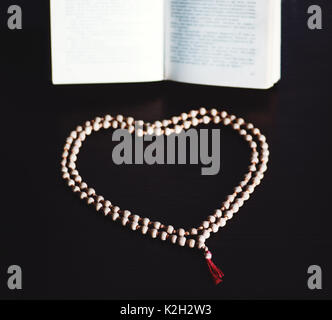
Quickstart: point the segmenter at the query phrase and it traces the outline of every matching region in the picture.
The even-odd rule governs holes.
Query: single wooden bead
[[[224,227],[226,224],[226,219],[224,218],[219,218],[217,222],[217,223],[220,227]]]
[[[172,119],[171,119],[173,124],[176,125],[178,123],[179,119],[178,117],[174,116],[173,115]]]
[[[250,196],[249,192],[246,191],[242,193],[242,197],[245,201],[249,199],[250,197]]]
[[[138,226],[138,223],[134,221],[134,222],[131,223],[131,228],[134,232],[137,228]]]
[[[159,121],[155,121],[154,125],[156,125],[154,126],[158,128],[162,127],[162,123]]]
[[[69,157],[69,160],[75,162],[77,161],[77,159],[76,155],[72,153]]]
[[[165,241],[167,238],[167,232],[163,231],[160,233],[160,236],[161,240]]]
[[[182,120],[185,121],[188,117],[187,113],[182,113],[181,116]]]
[[[208,124],[211,120],[210,117],[206,116],[203,117],[203,122],[204,124]]]
[[[224,206],[226,210],[228,209],[230,205],[230,201],[226,200],[228,201],[223,202],[222,204],[223,208]]]
[[[257,148],[257,143],[255,141],[251,141],[250,143],[250,147],[254,149]]]
[[[112,123],[112,128],[114,129],[118,128],[118,121],[117,120],[113,120]]]
[[[97,202],[99,202],[104,201],[104,197],[102,196],[97,196]]]
[[[156,222],[155,221],[153,225],[155,229],[159,229],[161,225],[161,223],[157,221]]]
[[[96,194],[95,190],[93,188],[89,188],[87,192],[89,196],[94,195]]]
[[[248,185],[246,191],[250,192],[248,193],[253,193],[254,191],[254,186],[252,185]]]
[[[229,210],[225,212],[225,216],[227,219],[231,219],[233,216],[233,211],[231,210]]]
[[[79,187],[75,185],[75,186],[72,187],[73,192],[76,192],[74,193],[79,192],[80,192],[80,188]]]
[[[148,227],[144,225],[145,226],[142,226],[141,230],[142,234],[146,234],[148,230]]]
[[[97,202],[96,207],[96,211],[98,211],[103,207],[101,203],[99,202]]]
[[[108,129],[111,125],[109,121],[105,120],[104,120],[103,124],[103,128],[106,129]]]
[[[206,228],[204,229],[208,228],[210,223],[208,222],[210,221],[203,221],[202,224],[203,228]]]
[[[87,199],[87,204],[93,204],[94,202],[94,198],[90,197],[88,198]]]
[[[216,116],[218,112],[215,108],[214,108],[210,110],[210,114],[213,116]]]
[[[204,116],[206,114],[207,110],[206,109],[202,107],[202,108],[199,109],[199,111],[200,115]]]
[[[128,218],[123,217],[121,220],[122,225],[125,226],[129,220],[128,219]]]
[[[210,232],[208,230],[204,230],[202,234],[205,238],[206,239],[208,239],[210,236]]]
[[[264,135],[260,135],[258,139],[259,141],[264,142],[266,141],[266,137]]]
[[[113,206],[115,207],[112,207],[112,211],[115,212],[119,212],[120,210],[121,209],[117,206]],[[123,211],[126,212],[128,211],[129,213],[131,212],[127,210]]]
[[[201,241],[197,242],[197,248],[200,249],[204,248],[205,244],[204,242],[199,242]]]
[[[75,182],[80,183],[82,182],[82,178],[80,176],[76,176],[74,179]]]
[[[213,232],[215,233],[218,232],[219,228],[217,224],[213,224],[211,225],[212,231]]]
[[[183,125],[185,129],[189,129],[191,125],[191,122],[189,121],[184,121]]]
[[[213,122],[216,124],[220,123],[221,119],[220,116],[216,116],[213,118]]]
[[[143,218],[142,223],[142,225],[148,226],[148,225],[150,221],[148,218]]]
[[[68,167],[69,168],[74,170],[76,167],[75,163],[73,162],[69,162]]]
[[[132,217],[132,221],[135,222],[137,222],[137,224],[140,218],[140,216],[138,215],[133,215]]]
[[[107,121],[111,121],[113,119],[111,115],[107,114],[108,115],[105,115],[104,119]]]
[[[80,196],[81,199],[87,198],[87,196],[88,196],[86,192],[82,192]]]
[[[177,233],[179,233],[177,234],[181,237],[185,235],[185,230],[183,228],[179,228]]]
[[[154,129],[152,127],[148,127],[147,130],[147,134],[149,135],[153,135],[154,133]]]
[[[245,122],[243,118],[238,118],[237,121],[238,124],[241,125],[245,123],[243,122]]]
[[[143,129],[139,128],[136,130],[136,135],[139,137],[143,137],[144,133]]]
[[[104,214],[105,216],[108,215],[109,212],[111,211],[109,207],[104,207],[103,212],[104,210]]]
[[[183,128],[179,125],[176,125],[174,129],[175,129],[175,133],[177,134],[181,133],[182,129]]]
[[[86,137],[86,135],[84,131],[82,131],[79,135],[79,140],[84,141]]]
[[[234,123],[233,126],[234,131],[235,130],[239,130],[240,129],[240,125],[238,123]]]
[[[238,200],[237,198],[235,203],[240,207],[242,207],[244,203],[244,200],[242,198],[238,198]]]
[[[62,173],[64,173],[68,172],[68,168],[66,167],[62,167],[61,170]]]
[[[72,144],[73,140],[73,138],[72,137],[68,137],[66,140],[66,143],[71,144]]]
[[[197,126],[199,124],[199,120],[196,118],[192,118],[192,124],[193,126]]]
[[[69,179],[70,177],[69,173],[67,172],[65,173],[64,173],[62,177],[64,178],[62,179]]]
[[[233,213],[235,213],[239,211],[239,205],[235,202],[234,204],[233,202],[232,209]]]
[[[85,129],[86,135],[90,135],[92,132],[93,127],[91,126],[87,126]]]
[[[151,229],[150,232],[150,234],[152,238],[156,238],[158,233],[157,229]]]
[[[134,122],[134,118],[132,117],[128,117],[127,119],[127,123],[130,125],[132,125]]]
[[[162,134],[162,129],[159,127],[158,127],[154,129],[154,132],[156,136],[161,136]]]
[[[104,203],[104,206],[109,207],[113,206],[112,205],[112,203],[108,200],[107,199]]]
[[[193,235],[197,235],[198,234],[198,230],[195,228],[191,228],[190,230],[190,234]]]
[[[261,148],[264,150],[267,150],[268,148],[268,144],[265,142],[261,144]]]
[[[82,190],[87,189],[88,186],[87,185],[85,182],[82,182],[80,185],[80,187]]]
[[[176,243],[177,237],[176,235],[171,235],[170,238],[171,241],[174,245]]]
[[[231,120],[228,118],[224,118],[223,123],[223,124],[227,126],[228,125],[230,124]]]
[[[166,228],[168,229],[166,230],[168,234],[172,234],[174,230],[174,227],[170,225]]]
[[[112,213],[112,220],[115,221],[121,216],[116,212],[114,213]]]
[[[226,118],[228,114],[227,113],[226,111],[222,111],[220,114],[222,118]]]
[[[208,220],[210,223],[214,223],[216,220],[215,216],[211,215],[209,217],[208,215]]]
[[[70,137],[74,139],[78,138],[77,137],[77,132],[76,131],[72,131],[70,134]]]
[[[186,242],[186,237],[182,236],[179,236],[178,239],[178,243],[180,246],[184,246]]]
[[[195,240],[193,239],[188,239],[187,241],[188,245],[190,248],[194,248],[195,246]]]
[[[79,153],[79,147],[78,146],[74,146],[72,149],[72,153],[76,155]]]
[[[197,239],[198,242],[203,242],[204,243],[206,239],[205,238],[203,235],[199,235]]]
[[[129,218],[129,217],[131,214],[132,213],[128,210],[124,210],[123,213],[123,217],[125,218]],[[117,212],[115,210],[119,207],[114,207],[113,210],[113,211]]]
[[[216,209],[214,213],[215,217],[220,218],[222,215],[222,211],[220,209]]]

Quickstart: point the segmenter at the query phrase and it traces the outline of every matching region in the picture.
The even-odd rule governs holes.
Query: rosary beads
[[[168,120],[156,121],[152,124],[138,121],[139,129],[135,130],[135,120],[131,117],[125,117],[121,115],[114,116],[97,117],[72,131],[66,141],[62,155],[61,168],[63,178],[72,191],[88,204],[94,206],[96,210],[134,231],[138,231],[144,234],[148,234],[153,238],[158,238],[164,241],[201,250],[204,254],[214,281],[217,284],[222,281],[223,274],[211,261],[212,255],[206,244],[206,240],[210,238],[211,233],[217,233],[239,210],[250,197],[263,178],[267,167],[269,152],[265,136],[251,123],[246,123],[243,119],[215,109],[208,110],[201,108],[197,110],[193,110],[188,113],[183,113],[179,116],[175,116]],[[77,157],[86,138],[94,132],[103,129],[126,129],[132,134],[136,134],[140,137],[153,134],[157,136],[163,135],[178,134],[183,130],[203,124],[209,124],[210,122],[232,127],[248,143],[251,150],[251,156],[248,170],[239,185],[234,188],[232,193],[226,197],[225,201],[198,226],[187,230],[183,228],[176,228],[170,225],[157,221],[152,221],[146,217],[142,217],[127,210],[121,210],[119,206],[113,204],[100,195],[83,180],[79,173],[76,165]]]

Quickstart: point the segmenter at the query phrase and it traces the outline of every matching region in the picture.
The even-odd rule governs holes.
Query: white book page
[[[115,82],[163,81],[164,75],[164,0],[50,0],[51,16],[52,62],[52,76],[54,84],[100,83]]]
[[[269,73],[271,59],[268,55],[268,13],[271,0],[168,0],[166,8],[166,57],[165,71],[167,79],[184,82],[213,85],[258,88],[267,88],[273,85]]]

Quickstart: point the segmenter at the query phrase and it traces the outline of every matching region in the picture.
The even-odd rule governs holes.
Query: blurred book
[[[223,86],[267,89],[274,85],[280,78],[281,12],[281,0],[63,0],[51,0],[51,37],[52,59],[52,79],[54,84],[122,83],[127,82],[144,82],[168,80],[190,83]]]

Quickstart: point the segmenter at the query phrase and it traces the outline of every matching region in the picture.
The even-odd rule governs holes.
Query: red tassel
[[[222,280],[222,279],[224,275],[222,271],[211,261],[212,255],[210,251],[207,251],[205,255],[206,261],[209,268],[209,270],[212,276],[213,280],[216,285],[223,281]]]

